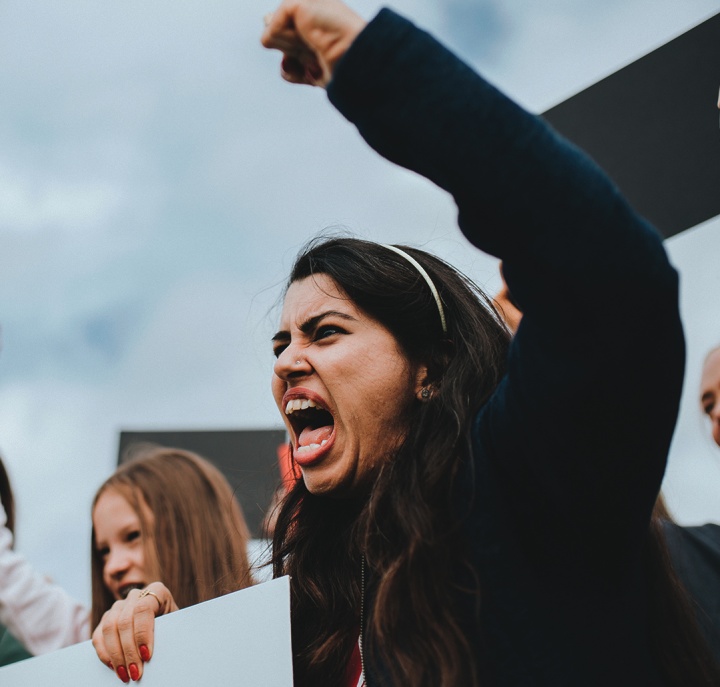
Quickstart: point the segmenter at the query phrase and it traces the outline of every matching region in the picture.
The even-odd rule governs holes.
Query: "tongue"
[[[298,439],[298,446],[308,446],[311,444],[320,444],[324,440],[329,439],[332,434],[334,427],[331,425],[313,429],[310,426],[303,429]]]

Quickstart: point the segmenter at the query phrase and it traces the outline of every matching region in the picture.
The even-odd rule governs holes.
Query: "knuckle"
[[[118,600],[113,603],[110,609],[105,614],[119,614],[123,609],[126,604],[124,600]]]
[[[118,630],[122,633],[133,629],[133,620],[132,616],[124,616],[119,619],[117,624]]]
[[[115,625],[107,624],[103,624],[100,628],[101,634],[103,638],[107,638],[111,637],[115,634],[116,630]]]

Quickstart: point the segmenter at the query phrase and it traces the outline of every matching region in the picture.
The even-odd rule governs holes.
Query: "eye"
[[[705,403],[703,406],[703,410],[706,415],[710,415],[714,407],[714,402],[709,402],[711,403]]]
[[[276,358],[278,358],[287,347],[289,345],[285,343],[281,344],[277,344],[273,346],[273,353]]]
[[[334,325],[326,324],[328,325],[322,325],[317,328],[315,332],[315,340],[319,340],[328,338],[337,334],[344,334],[347,332],[340,327]]]
[[[102,547],[104,548],[97,549],[97,553],[101,560],[105,560],[108,556],[110,551],[109,552],[109,547]]]
[[[130,542],[140,538],[141,534],[142,533],[138,530],[134,530],[130,532],[129,532],[126,537],[126,541]]]

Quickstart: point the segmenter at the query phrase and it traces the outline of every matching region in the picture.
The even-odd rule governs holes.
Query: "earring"
[[[426,401],[430,399],[432,393],[429,387],[423,387],[420,394],[423,401]]]

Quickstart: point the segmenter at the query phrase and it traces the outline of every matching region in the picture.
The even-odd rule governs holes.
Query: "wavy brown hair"
[[[239,505],[227,481],[218,469],[195,453],[177,449],[144,444],[134,446],[127,459],[97,491],[93,504],[93,511],[100,496],[107,490],[115,490],[125,498],[138,516],[142,531],[145,561],[149,573],[168,587],[178,606],[182,608],[250,586],[253,582],[247,556],[249,532]],[[94,629],[115,600],[103,582],[103,560],[95,545],[95,532],[93,527],[91,546],[92,607],[91,618]]]
[[[287,284],[318,274],[329,275],[354,305],[389,329],[410,361],[425,364],[433,391],[430,403],[416,402],[411,412],[406,439],[391,461],[384,464],[369,494],[357,501],[310,495],[301,479],[288,494],[280,508],[273,540],[273,574],[293,576],[292,595],[296,686],[341,684],[360,627],[362,554],[377,584],[371,608],[365,608],[364,652],[386,657],[398,685],[467,685],[475,683],[475,656],[457,619],[457,561],[462,557],[461,514],[455,513],[453,483],[462,463],[470,459],[470,427],[475,414],[503,376],[509,333],[485,296],[472,281],[439,258],[418,249],[402,246],[429,274],[439,292],[445,310],[448,332],[442,330],[438,307],[426,282],[412,263],[379,244],[352,238],[333,238],[313,240],[298,257]]]

